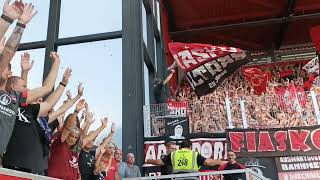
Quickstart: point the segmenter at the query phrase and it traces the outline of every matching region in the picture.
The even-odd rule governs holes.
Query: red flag
[[[254,90],[256,94],[260,95],[264,92],[266,91],[267,83],[268,83],[268,79],[270,79],[270,78],[267,72],[264,72],[257,68],[247,68],[242,70],[242,73],[247,81],[251,82],[251,83],[253,86]]]
[[[315,47],[316,47],[317,51],[320,52],[320,25],[316,25],[318,26],[315,26],[310,29],[310,33],[312,41],[313,42]]]
[[[175,60],[183,71],[186,72],[190,71],[201,65],[211,61],[215,59],[219,59],[219,57],[223,57],[229,54],[234,53],[238,53],[242,52],[242,50],[238,48],[223,46],[217,46],[208,44],[190,43],[182,43],[176,42],[172,43],[168,43],[169,49]],[[220,60],[223,61],[223,59]]]

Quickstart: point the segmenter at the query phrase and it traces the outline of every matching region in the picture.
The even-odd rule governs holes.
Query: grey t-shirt
[[[19,105],[24,106],[26,105],[27,92],[23,93],[19,92],[7,92],[3,90],[0,90],[0,154],[3,154],[6,150],[6,148],[10,139],[14,126],[17,113],[18,113],[18,109]]]
[[[141,174],[138,166],[134,165],[132,168],[130,167],[126,164],[125,167],[125,178],[141,177]]]

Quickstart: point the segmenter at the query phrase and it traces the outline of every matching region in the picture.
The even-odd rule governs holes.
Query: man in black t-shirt
[[[169,71],[171,72],[163,82],[161,79],[157,78],[155,78],[154,83],[153,91],[155,99],[155,103],[157,104],[161,103],[165,103],[165,101],[164,96],[165,98],[164,91],[164,86],[170,81],[172,77],[175,72],[175,70],[173,69]]]
[[[228,170],[241,169],[245,169],[245,166],[236,162],[236,157],[235,153],[231,150],[230,149],[227,153],[228,163],[226,163],[219,167],[218,170]],[[236,174],[226,174],[222,176],[224,176],[224,180],[244,180],[245,178],[245,177],[244,173],[238,173]]]
[[[36,104],[31,104],[25,107],[19,107],[12,135],[9,142],[6,153],[4,155],[3,159],[3,163],[4,167],[17,170],[41,175],[45,175],[45,172],[48,168],[48,163],[49,143],[45,138],[45,134],[37,120],[38,117],[47,115],[48,113],[57,102],[60,98],[68,81],[71,74],[71,70],[67,69],[63,76],[63,80],[57,88],[44,102]],[[16,91],[22,91],[26,89],[26,83],[23,79],[19,77],[14,76],[9,78],[6,89]],[[20,149],[23,148],[23,151]]]
[[[82,147],[83,147],[79,155],[79,168],[82,180],[91,180],[96,178],[96,175],[94,175],[94,167],[95,163],[94,161],[96,158],[100,150],[98,146],[98,150],[93,150],[93,143],[96,138],[103,129],[106,128],[108,122],[107,118],[104,118],[104,120],[101,126],[96,130],[92,132],[85,136],[84,140]],[[109,143],[115,131],[115,124],[112,124],[111,131],[102,144],[106,144]],[[87,111],[86,115],[85,122],[88,126],[88,127],[93,123],[93,119],[88,116],[86,116],[90,113]]]

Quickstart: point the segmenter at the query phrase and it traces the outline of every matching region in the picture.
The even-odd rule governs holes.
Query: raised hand
[[[21,56],[21,67],[22,71],[28,72],[29,71],[30,71],[33,66],[34,62],[35,61],[31,61],[31,64],[30,62],[30,54],[27,52],[26,52],[22,55]]]
[[[69,101],[70,100],[72,99],[72,95],[70,91],[71,90],[67,90],[66,94]]]
[[[103,117],[105,118],[101,119],[101,122],[102,126],[107,127],[108,122],[108,118],[107,117]]]
[[[63,77],[62,82],[63,83],[66,85],[67,85],[72,72],[73,71],[69,68],[67,68],[64,73]]]
[[[18,22],[25,25],[28,24],[37,13],[38,12],[34,9],[34,5],[31,3],[25,3],[22,14],[18,19]]]
[[[78,94],[79,96],[83,96],[84,86],[83,88],[82,83],[79,83],[78,88]]]
[[[79,101],[78,102],[76,106],[76,111],[78,112],[82,110],[85,106],[86,103],[84,99],[82,99]]]
[[[1,54],[5,46],[6,39],[7,38],[3,37],[0,42],[0,54]]]
[[[90,124],[91,124],[96,120],[92,117],[94,117],[94,114],[91,112],[87,112],[85,116],[85,121]]]
[[[19,18],[22,14],[23,13],[24,5],[21,1],[16,0],[14,3],[10,4],[10,1],[12,0],[5,0],[4,6],[3,9],[3,14],[9,17],[10,19],[15,20]]]
[[[57,62],[60,63],[60,56],[56,53],[58,52],[51,52],[49,56],[52,60],[53,62]]]
[[[111,130],[112,133],[114,133],[116,129],[116,124],[114,123],[112,123]]]

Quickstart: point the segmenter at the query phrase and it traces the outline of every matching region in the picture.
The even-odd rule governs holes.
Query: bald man
[[[135,162],[135,157],[133,153],[128,153],[126,158],[126,162],[125,169],[124,168],[125,173],[123,178],[128,178],[141,177],[141,174],[138,166],[134,164]]]

